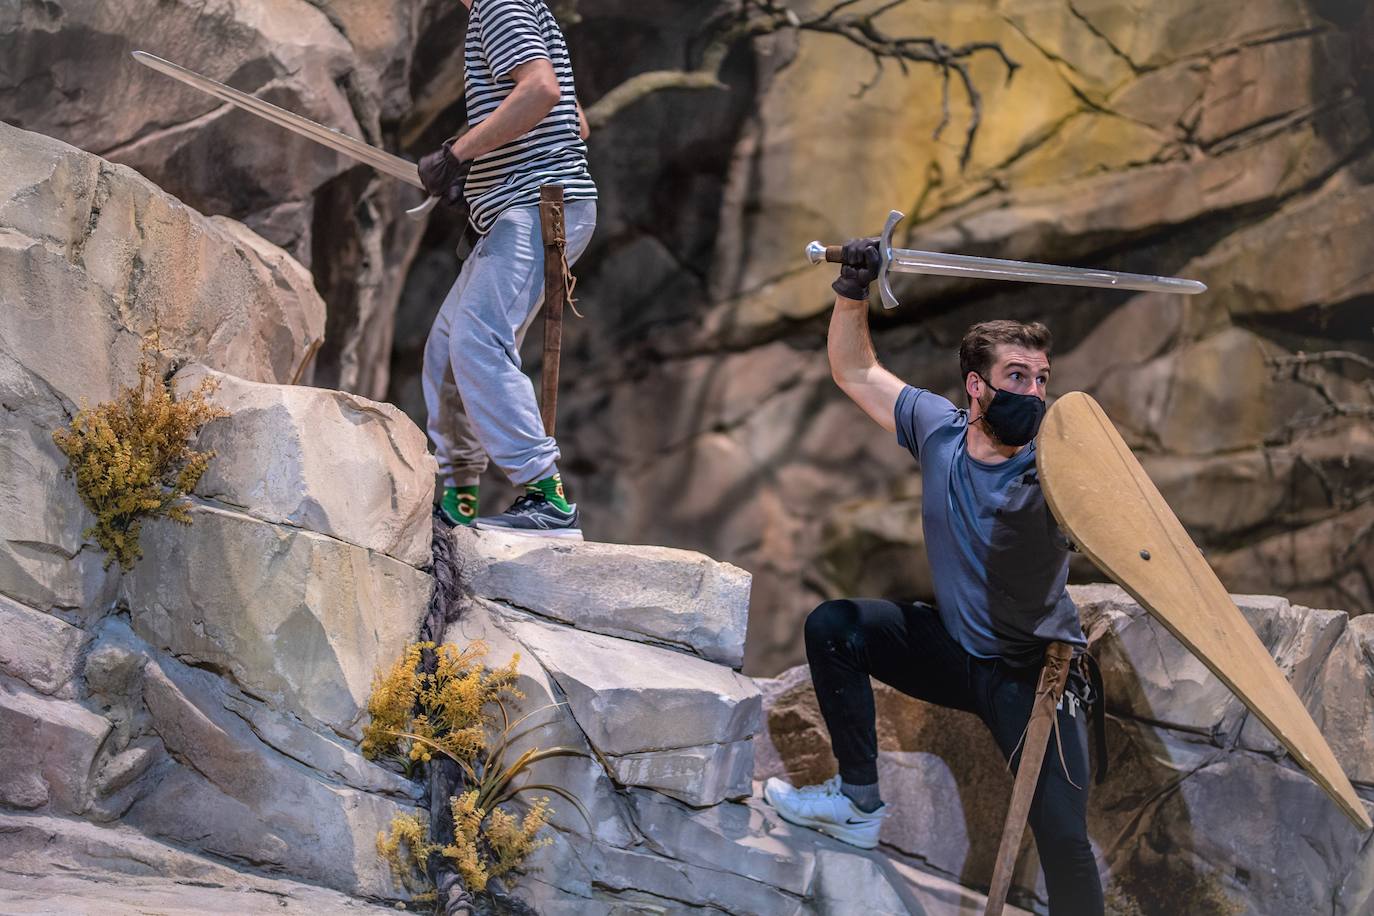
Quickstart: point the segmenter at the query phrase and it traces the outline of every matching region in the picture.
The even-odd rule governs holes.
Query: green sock
[[[441,498],[440,509],[452,524],[470,526],[475,522],[478,514],[478,485],[457,487],[445,487]]]
[[[531,493],[536,492],[542,493],[549,503],[564,512],[571,512],[571,507],[566,497],[560,474],[556,473],[550,476],[526,485],[526,490]]]

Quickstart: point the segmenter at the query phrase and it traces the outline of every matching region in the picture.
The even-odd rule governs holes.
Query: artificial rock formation
[[[970,162],[957,161],[970,114],[953,81],[949,123],[938,140],[942,82],[933,70],[889,68],[872,89],[873,61],[839,38],[812,34],[757,44],[725,95],[649,100],[593,138],[593,166],[600,181],[620,188],[601,210],[612,229],[594,245],[580,283],[590,327],[569,332],[563,371],[576,385],[561,401],[560,432],[568,475],[593,535],[691,547],[742,565],[756,575],[746,671],[770,674],[801,660],[800,621],[819,601],[842,594],[931,597],[922,551],[915,464],[830,382],[822,344],[833,270],[806,266],[803,245],[877,232],[890,208],[908,212],[897,242],[911,247],[1195,277],[1210,289],[1194,298],[912,277],[898,281],[901,310],[873,312],[877,353],[900,377],[963,403],[955,353],[963,330],[978,320],[1003,317],[1044,320],[1056,334],[1051,392],[1087,389],[1112,417],[1232,591],[1286,595],[1306,605],[1374,611],[1374,543],[1370,537],[1371,373],[1354,359],[1316,358],[1298,368],[1282,359],[1342,349],[1371,360],[1370,127],[1374,17],[1368,5],[1281,0],[1238,8],[1232,2],[1154,3],[1004,0],[1000,3],[900,3],[876,21],[890,35],[928,35],[950,44],[995,40],[1020,66],[1010,80],[992,54],[971,67],[983,111]],[[675,47],[688,25],[635,22],[642,55],[615,72],[644,67],[653,47]],[[673,203],[653,209],[622,188],[648,160],[662,163],[643,194]],[[643,127],[675,116],[694,125],[689,137]],[[725,168],[700,154],[707,137],[733,151]],[[664,502],[658,481],[673,480],[689,498]],[[630,158],[615,151],[638,142],[645,150]]]
[[[1054,391],[1085,388],[1107,409],[1231,588],[1362,613],[1372,608],[1370,514],[1369,322],[1371,69],[1374,15],[1367,4],[1314,0],[1164,2],[1132,6],[1113,0],[898,3],[875,21],[887,35],[930,36],[948,45],[993,41],[1018,65],[1013,76],[991,50],[970,58],[982,113],[968,162],[959,161],[973,113],[953,75],[946,127],[939,71],[890,66],[872,88],[874,60],[841,36],[789,30],[739,42],[722,65],[723,89],[657,92],[620,111],[590,137],[591,166],[600,188],[598,233],[578,266],[584,315],[565,335],[561,465],[595,539],[692,548],[752,570],[755,596],[747,671],[768,674],[801,660],[798,620],[821,600],[844,593],[932,594],[922,562],[911,463],[832,386],[822,350],[830,271],[805,267],[800,247],[876,231],[890,207],[909,212],[900,241],[916,247],[1194,276],[1210,286],[1196,298],[914,278],[899,285],[908,305],[876,322],[878,354],[907,381],[958,397],[954,348],[968,324],[997,316],[1047,320],[1056,336]],[[127,52],[141,47],[413,159],[456,130],[462,118],[461,5],[434,0],[88,2],[24,5],[0,17],[0,109],[8,119],[133,166],[196,208],[242,220],[309,266],[329,310],[328,335],[302,377],[394,403],[423,420],[418,378],[425,334],[458,269],[453,250],[462,221],[441,210],[422,223],[401,216],[416,193],[136,65]],[[558,3],[587,106],[636,74],[695,62],[716,5],[681,8],[582,0]],[[813,15],[822,4],[792,3],[799,15]],[[664,480],[689,499],[663,499]]]
[[[197,495],[234,507],[265,521],[315,531],[418,567],[430,561],[430,524],[435,467],[422,432],[393,407],[341,392],[302,387],[256,384],[195,365],[177,374],[178,390],[193,391],[204,378],[213,379],[216,389],[210,400],[230,415],[210,422],[199,436],[200,447],[215,450],[218,457],[198,483]],[[245,454],[234,447],[242,440],[272,442],[271,463],[264,465],[260,454]]]
[[[219,4],[117,0],[53,4],[21,4],[0,14],[0,113],[12,124],[49,135],[135,169],[201,212],[239,219],[307,266],[316,265],[316,286],[330,306],[329,334],[306,372],[317,372],[321,383],[378,398],[385,390],[395,304],[424,225],[402,215],[420,200],[415,190],[139,65],[129,52],[145,50],[338,130],[380,145],[407,117],[421,116],[410,97],[413,88],[422,93],[442,61],[415,67],[416,48],[432,22],[442,29],[447,3],[406,3],[230,0]]]
[[[0,569],[8,581],[4,593],[32,607],[76,610],[101,603],[109,580],[78,535],[87,524],[71,484],[57,478],[65,461],[49,435],[83,403],[105,402],[133,380],[143,338],[156,334],[160,350],[176,361],[198,360],[257,382],[289,382],[324,328],[324,308],[306,271],[281,251],[231,221],[204,217],[176,201],[133,172],[44,137],[0,124],[0,273],[7,279],[0,291],[0,399],[6,407],[0,418],[0,456],[5,472],[0,477]]]
[[[1173,914],[1181,898],[1195,902],[1198,911],[1280,915],[1302,912],[1365,913],[1374,902],[1370,880],[1374,865],[1368,840],[1296,765],[1228,689],[1158,623],[1115,585],[1071,588],[1103,671],[1108,708],[1108,777],[1090,790],[1089,829],[1111,905],[1122,913]],[[973,716],[915,701],[878,685],[880,768],[885,800],[895,809],[883,829],[883,846],[920,858],[927,866],[973,888],[988,885],[1012,780],[986,729]],[[1300,607],[1280,598],[1237,596],[1238,605],[1310,710],[1366,804],[1374,811],[1369,736],[1374,729],[1374,667],[1370,661],[1371,618]],[[804,784],[830,777],[835,766],[805,666],[760,683],[765,699],[770,741],[760,743],[756,777],[779,775]],[[1045,894],[1033,845],[1028,839],[1018,863],[1016,898],[1040,912]]]
[[[748,605],[748,574],[695,553],[664,548],[545,542],[459,528],[452,535],[467,595],[444,640],[462,645],[479,639],[489,647],[488,664],[502,664],[517,654],[522,707],[538,711],[508,754],[556,744],[578,748],[587,756],[540,761],[529,779],[556,784],[574,793],[589,811],[590,822],[554,797],[552,845],[534,854],[532,871],[513,888],[542,914],[654,912],[757,914],[935,914],[981,911],[979,895],[916,867],[908,857],[863,852],[785,823],[757,799],[759,784],[753,781],[757,736],[764,730],[760,689],[729,664],[706,660],[712,654],[740,660]],[[582,584],[597,581],[608,603],[597,611],[542,604],[536,573],[558,575],[595,607],[595,593]],[[667,618],[685,622],[670,645],[654,625]]]
[[[455,126],[458,3],[30,2],[0,12],[0,102],[7,119],[106,155],[106,159],[0,124],[0,733],[0,851],[0,903],[15,909],[238,912],[356,910],[403,893],[370,850],[376,830],[418,800],[414,786],[361,758],[354,743],[370,670],[415,635],[426,592],[423,439],[390,410],[347,395],[283,387],[310,378],[374,397],[386,391],[391,333],[398,331],[392,398],[413,412],[418,346],[455,269],[451,217],[438,215],[411,270],[422,227],[399,216],[415,194],[136,66],[126,52],[141,46],[373,142],[420,153]],[[940,81],[934,71],[894,72],[856,99],[869,59],[835,36],[779,34],[736,48],[722,74],[731,91],[659,93],[623,111],[591,141],[601,191],[599,235],[580,266],[585,320],[566,336],[562,462],[594,537],[700,549],[754,571],[747,670],[774,670],[798,657],[801,615],[834,593],[928,594],[911,462],[834,390],[821,352],[828,277],[800,266],[800,244],[874,230],[890,205],[910,210],[910,245],[1199,276],[1212,290],[1195,300],[915,280],[902,289],[915,305],[876,321],[879,352],[905,379],[954,395],[952,348],[972,320],[1003,315],[1049,320],[1059,337],[1055,385],[1095,393],[1233,588],[1286,594],[1306,604],[1370,610],[1369,389],[1358,363],[1309,355],[1339,348],[1367,356],[1370,18],[1358,5],[1302,0],[1147,4],[1005,1],[901,5],[880,20],[888,31],[997,42],[1022,66],[1010,83],[992,58],[974,66],[984,120],[968,166],[957,163],[965,106],[938,141]],[[747,577],[701,557],[591,544],[559,553],[468,539],[474,599],[447,638],[489,640],[495,657],[516,652],[531,699],[565,701],[527,741],[583,747],[590,757],[544,761],[540,774],[584,799],[593,823],[556,804],[554,844],[517,889],[545,912],[975,912],[1007,784],[995,751],[964,718],[883,698],[884,777],[902,817],[880,853],[864,854],[778,822],[747,783],[749,757],[799,778],[828,775],[813,707],[768,699],[804,674],[754,690],[738,671]],[[1112,677],[1114,777],[1096,795],[1093,833],[1126,904],[1183,897],[1266,912],[1369,908],[1369,850],[1254,722],[1123,599],[1081,594]],[[205,431],[221,457],[198,491],[192,528],[150,524],[141,568],[105,570],[50,435],[82,402],[106,400],[132,379],[141,337],[157,326],[163,351],[188,374],[219,372],[230,417]],[[1247,608],[1364,792],[1370,787],[1369,625],[1273,600]],[[569,35],[587,103],[631,74],[688,59],[711,10],[583,2]],[[576,603],[539,587],[543,568],[578,586]],[[625,707],[629,736],[606,727],[607,710]],[[777,752],[759,735],[762,698]],[[1034,904],[1034,859],[1019,872]]]
[[[4,503],[0,581],[0,900],[24,912],[88,909],[93,887],[113,913],[151,906],[184,911],[278,912],[278,906],[349,908],[403,893],[373,845],[394,815],[415,810],[416,786],[362,758],[355,741],[372,674],[414,638],[429,597],[429,516],[435,466],[417,429],[399,411],[355,396],[289,387],[324,329],[324,309],[307,272],[285,252],[231,220],[203,217],[132,172],[48,138],[0,124],[0,498]],[[155,340],[163,369],[182,363],[185,377],[215,376],[228,416],[207,428],[205,443],[224,458],[193,499],[191,526],[156,520],[144,526],[142,558],[129,573],[113,566],[81,534],[91,522],[50,435],[83,405],[106,401],[135,381],[143,339]],[[276,881],[244,872],[243,865],[306,882]],[[56,862],[67,876],[46,874]]]
[[[6,180],[1,262],[5,484],[12,529],[0,575],[0,883],[0,906],[26,911],[344,912],[409,898],[374,844],[393,819],[421,806],[421,785],[363,758],[356,747],[372,676],[416,640],[433,585],[427,569],[435,465],[420,433],[398,410],[348,394],[290,385],[319,332],[320,301],[295,261],[239,224],[199,216],[131,171],[31,133],[0,126]],[[697,554],[660,548],[522,541],[460,529],[451,534],[467,596],[444,638],[460,644],[484,639],[494,663],[519,654],[519,685],[534,716],[511,751],[558,743],[583,754],[539,762],[537,776],[578,796],[590,817],[555,801],[551,839],[514,890],[543,913],[690,911],[751,914],[976,911],[978,895],[882,853],[865,854],[785,825],[755,800],[754,748],[763,724],[760,690],[740,672],[751,589],[747,573]],[[206,424],[196,445],[217,453],[191,498],[190,525],[148,521],[134,568],[106,567],[81,531],[90,522],[49,436],[80,404],[107,400],[135,378],[141,339],[156,329],[169,382],[183,395],[209,377],[226,416]]]
[[[464,576],[475,592],[582,630],[674,647],[737,669],[741,666],[751,578],[741,570],[701,557],[694,563],[680,551],[606,544],[588,544],[574,547],[536,539],[473,539],[464,545]],[[629,565],[638,571],[635,577],[626,579],[622,571]]]

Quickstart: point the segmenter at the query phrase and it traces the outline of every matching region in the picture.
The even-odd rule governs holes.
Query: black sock
[[[882,806],[878,782],[867,785],[853,785],[841,780],[841,792],[852,801],[859,810],[864,813],[871,813]]]

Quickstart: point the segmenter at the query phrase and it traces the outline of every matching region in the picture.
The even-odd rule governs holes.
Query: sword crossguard
[[[889,214],[882,234],[880,238],[879,248],[881,263],[878,278],[880,294],[885,309],[894,309],[898,307],[899,303],[890,286],[890,276],[889,269],[893,259],[893,247],[892,238],[896,227],[904,218],[904,213],[893,209]]]
[[[893,245],[892,238],[896,227],[904,218],[904,213],[893,209],[889,214],[884,228],[879,240],[880,267],[877,279],[883,304],[886,309],[895,309],[900,304],[893,292],[890,285],[889,269],[893,258]],[[819,241],[813,241],[806,246],[805,251],[808,261],[814,265],[824,262],[831,263],[843,263],[842,246],[836,245],[825,245]]]

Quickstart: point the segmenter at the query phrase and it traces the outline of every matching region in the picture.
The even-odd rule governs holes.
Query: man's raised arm
[[[906,385],[878,362],[869,329],[868,314],[868,286],[877,276],[879,256],[875,239],[855,239],[844,245],[844,263],[833,287],[837,294],[829,328],[827,347],[832,376],[841,389],[876,422],[890,433],[895,431],[894,412],[898,396]]]

